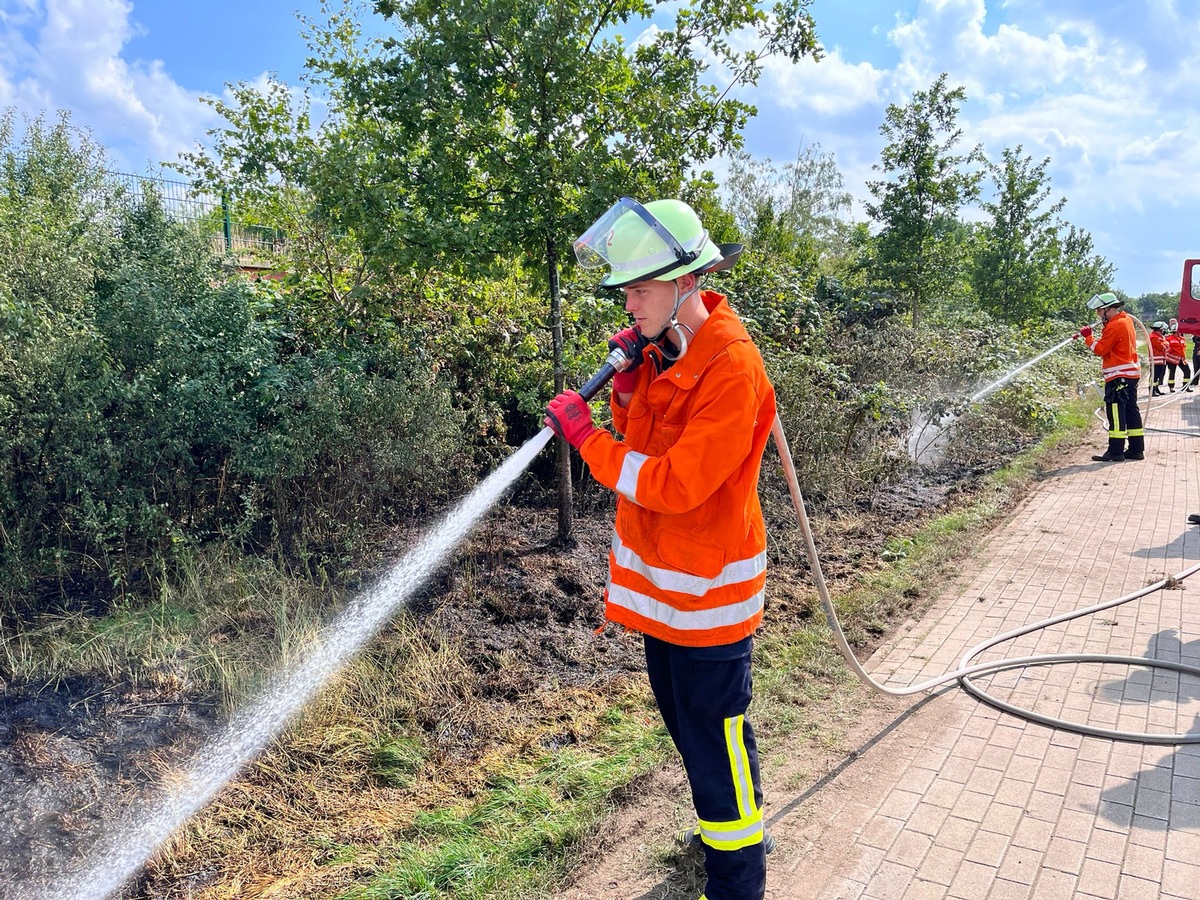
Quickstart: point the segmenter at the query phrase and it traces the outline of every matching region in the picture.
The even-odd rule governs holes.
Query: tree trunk
[[[554,239],[549,237],[546,246],[547,271],[550,294],[550,318],[552,330],[552,354],[555,395],[565,389],[565,374],[563,364],[563,338],[561,300],[557,260],[557,250]],[[556,463],[559,501],[558,518],[558,537],[561,543],[569,541],[573,533],[573,491],[569,443],[560,437],[556,439]]]

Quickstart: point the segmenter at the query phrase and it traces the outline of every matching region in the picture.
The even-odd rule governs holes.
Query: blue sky
[[[1049,156],[1054,195],[1068,198],[1063,216],[1092,234],[1098,251],[1117,266],[1116,286],[1134,295],[1150,291],[1178,291],[1183,258],[1200,256],[1200,0],[893,0],[814,0],[812,10],[826,54],[822,62],[769,63],[758,86],[741,95],[760,108],[746,132],[748,151],[782,165],[811,143],[834,155],[856,201],[855,218],[866,218],[861,205],[883,142],[878,130],[888,103],[901,104],[946,71],[950,86],[963,85],[969,98],[960,115],[965,147],[979,142],[993,160],[1007,147],[1021,146],[1036,160]],[[75,125],[89,127],[121,168],[140,173],[193,147],[218,121],[198,97],[220,95],[228,82],[259,82],[268,71],[295,85],[307,54],[296,13],[321,18],[320,0],[0,0],[0,105],[33,115],[69,108]],[[369,31],[389,28],[364,11]]]

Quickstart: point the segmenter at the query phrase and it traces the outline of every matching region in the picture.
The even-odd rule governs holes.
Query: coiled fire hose
[[[1036,631],[1121,605],[1182,581],[1200,569],[1197,563],[1175,574],[1117,598],[1056,616],[1000,634],[971,648],[961,657],[958,670],[906,687],[890,687],[877,681],[862,667],[847,640],[826,583],[781,420],[777,414],[772,430],[802,534],[816,589],[828,624],[838,648],[857,677],[876,691],[889,696],[908,696],[928,691],[953,681],[979,700],[1010,714],[1051,727],[1100,738],[1147,744],[1183,744],[1200,743],[1200,732],[1157,734],[1123,731],[1098,727],[1045,715],[998,698],[975,683],[972,678],[1010,669],[1068,663],[1099,663],[1167,669],[1200,678],[1200,668],[1150,657],[1130,657],[1088,653],[1035,655],[972,664],[972,660],[994,646]]]

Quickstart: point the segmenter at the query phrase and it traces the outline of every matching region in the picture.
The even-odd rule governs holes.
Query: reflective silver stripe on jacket
[[[641,468],[649,458],[647,455],[634,451],[628,451],[623,462],[616,487],[617,492],[633,502],[638,504],[637,495],[637,486],[638,478]]]
[[[709,609],[686,611],[680,610],[654,598],[610,582],[608,586],[608,602],[629,610],[643,617],[657,622],[669,628],[684,631],[698,631],[735,625],[748,620],[763,609],[764,591],[760,590],[744,601]]]
[[[643,576],[658,589],[699,596],[703,596],[713,589],[750,581],[766,571],[767,556],[765,549],[754,557],[728,563],[714,578],[707,578],[651,565],[622,543],[618,534],[614,531],[612,543],[612,549],[617,566]]]

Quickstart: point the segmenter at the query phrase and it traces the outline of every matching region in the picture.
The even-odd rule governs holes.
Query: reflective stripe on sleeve
[[[698,596],[703,596],[711,590],[729,585],[750,581],[765,572],[767,557],[765,549],[754,557],[728,563],[714,578],[708,578],[650,565],[620,541],[619,535],[614,531],[612,549],[616,564],[620,567],[642,576],[658,589]]]
[[[631,450],[628,451],[622,464],[616,487],[617,492],[631,501],[637,504],[637,489],[638,477],[641,469],[649,457],[644,454]]]
[[[680,631],[699,631],[736,625],[746,621],[763,610],[764,591],[760,590],[750,597],[740,602],[707,609],[689,611],[681,610],[647,595],[610,582],[607,591],[608,602],[628,610],[642,617]]]

